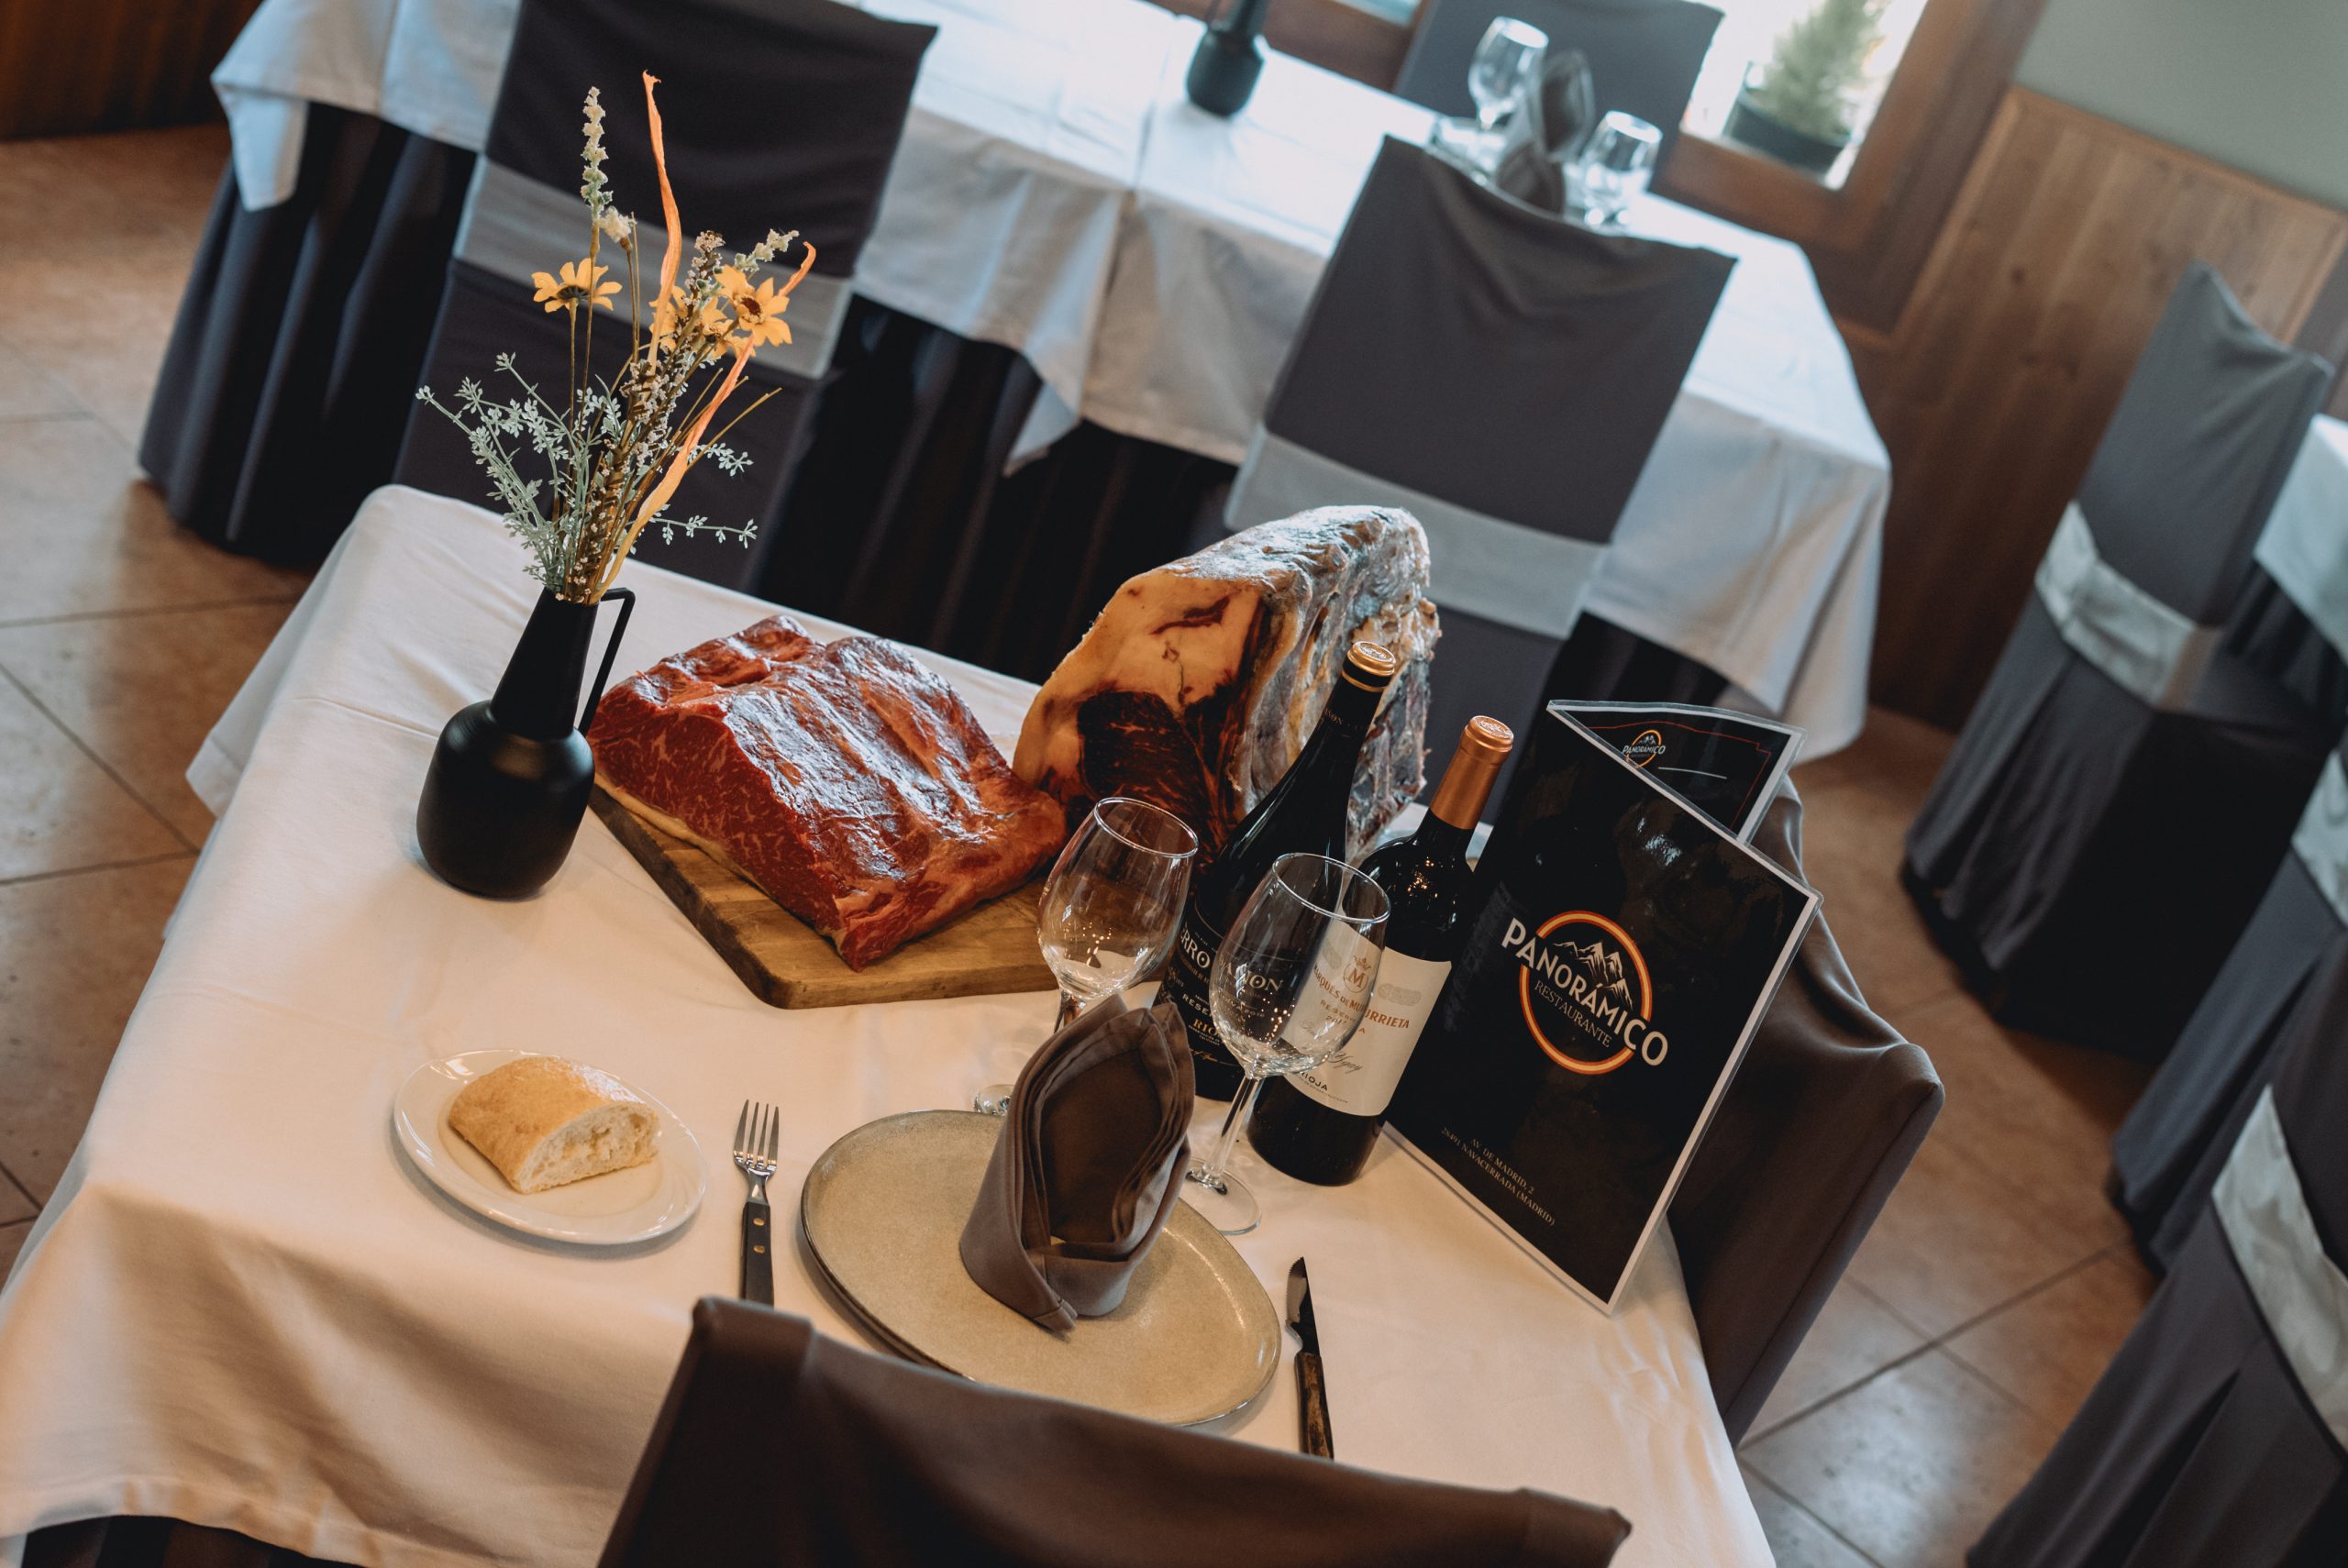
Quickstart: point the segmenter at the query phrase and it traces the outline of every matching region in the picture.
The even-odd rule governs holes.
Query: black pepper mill
[[[1191,63],[1185,86],[1191,101],[1206,112],[1227,117],[1242,110],[1251,96],[1264,66],[1261,35],[1270,0],[1231,0],[1224,12],[1208,26]]]

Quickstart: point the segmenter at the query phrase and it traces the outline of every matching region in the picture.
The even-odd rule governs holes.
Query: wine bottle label
[[[1356,1116],[1379,1116],[1386,1110],[1452,966],[1388,951],[1380,961],[1374,990],[1364,1020],[1342,1053],[1316,1068],[1291,1076],[1290,1081],[1305,1096],[1328,1109]]]
[[[1216,1078],[1220,1068],[1235,1077],[1238,1071],[1215,1030],[1211,1007],[1211,980],[1213,960],[1222,944],[1223,934],[1194,911],[1185,918],[1165,974],[1160,999],[1172,1001],[1188,1034],[1192,1051],[1208,1067],[1208,1078]]]
[[[1278,1050],[1284,1055],[1310,1061],[1328,1055],[1334,1041],[1349,1044],[1347,1032],[1364,1014],[1364,989],[1373,987],[1380,970],[1381,948],[1348,927],[1338,925],[1328,928],[1312,955],[1311,970],[1284,1027]]]

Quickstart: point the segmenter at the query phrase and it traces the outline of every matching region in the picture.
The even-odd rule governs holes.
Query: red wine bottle
[[[1388,894],[1390,905],[1386,949],[1364,1021],[1340,1055],[1308,1073],[1273,1078],[1263,1088],[1249,1125],[1249,1139],[1264,1160],[1290,1175],[1322,1185],[1345,1185],[1359,1176],[1375,1144],[1385,1111],[1443,986],[1465,930],[1467,896],[1472,875],[1465,856],[1479,814],[1515,737],[1506,725],[1486,716],[1468,723],[1423,823],[1412,836],[1386,845],[1367,858],[1362,870]]]
[[[1240,823],[1213,861],[1193,878],[1177,945],[1167,967],[1160,998],[1173,1001],[1187,1029],[1194,1061],[1197,1094],[1229,1100],[1240,1088],[1243,1074],[1214,1030],[1210,1003],[1210,977],[1215,955],[1246,900],[1277,859],[1289,853],[1310,852],[1346,859],[1349,803],[1360,754],[1385,690],[1401,667],[1392,652],[1372,642],[1354,642],[1315,729],[1292,766]]]

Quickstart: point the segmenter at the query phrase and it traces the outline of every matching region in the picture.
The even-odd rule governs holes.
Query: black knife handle
[[[759,1198],[746,1201],[742,1216],[741,1277],[740,1295],[743,1299],[760,1305],[773,1306],[771,1209],[766,1200]]]
[[[1294,1362],[1300,1397],[1300,1424],[1302,1451],[1309,1455],[1334,1459],[1334,1452],[1322,1360],[1316,1352],[1299,1352]]]

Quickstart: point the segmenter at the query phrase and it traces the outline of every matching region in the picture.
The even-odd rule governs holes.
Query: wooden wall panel
[[[0,139],[186,123],[219,116],[208,76],[259,0],[0,0]]]
[[[1908,306],[1891,334],[1848,334],[1867,403],[1890,455],[1893,477],[1874,677],[1876,700],[1942,723],[1958,723],[1978,691],[2026,598],[2034,569],[2170,291],[2190,260],[2214,265],[2264,327],[2287,341],[2297,337],[2348,248],[2348,215],[2022,89],[2009,90]]]

